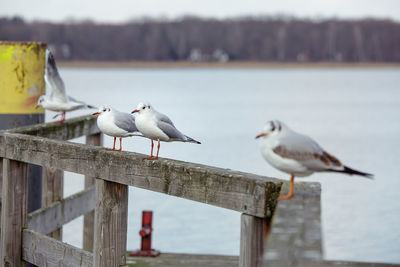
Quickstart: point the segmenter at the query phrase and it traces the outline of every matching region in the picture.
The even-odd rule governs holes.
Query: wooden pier
[[[69,119],[62,124],[50,123],[14,129],[0,132],[0,147],[1,227],[0,252],[1,266],[22,266],[25,261],[40,266],[94,266],[98,267],[131,266],[229,266],[238,265],[242,267],[265,266],[352,266],[352,263],[326,262],[323,258],[320,217],[320,185],[316,183],[296,183],[296,195],[292,200],[282,201],[277,205],[276,199],[281,190],[282,180],[192,163],[168,159],[142,160],[145,155],[131,152],[108,151],[100,146],[102,138],[93,116]],[[205,255],[163,254],[157,258],[127,258],[126,243],[127,233],[128,185],[241,212],[240,256],[209,256]],[[28,163],[44,166],[43,197],[44,207],[32,213],[27,214],[27,203]],[[62,242],[60,229],[66,223],[84,214],[83,250]],[[85,190],[66,198],[62,199],[62,174],[64,170],[85,175]],[[86,144],[71,143],[66,140],[86,136]]]

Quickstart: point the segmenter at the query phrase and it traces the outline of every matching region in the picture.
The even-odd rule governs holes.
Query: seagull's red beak
[[[136,109],[132,111],[131,114],[138,112],[140,111]]]
[[[91,115],[100,115],[100,112],[96,112]]]
[[[256,139],[267,135],[264,133],[262,133],[260,134],[255,137]]]

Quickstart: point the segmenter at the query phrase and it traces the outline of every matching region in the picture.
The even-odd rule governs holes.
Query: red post
[[[138,250],[130,253],[131,256],[149,256],[153,257],[157,256],[161,253],[160,252],[151,248],[151,237],[153,229],[152,226],[152,211],[143,211],[142,214],[142,227],[139,232],[139,234],[142,238],[141,239],[141,250]]]

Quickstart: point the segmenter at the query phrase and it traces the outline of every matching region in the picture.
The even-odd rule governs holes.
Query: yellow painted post
[[[42,108],[36,109],[37,101],[40,95],[45,94],[45,83],[44,79],[46,44],[30,42],[6,42],[0,41],[0,129],[7,129],[16,127],[44,122],[44,111]],[[28,198],[28,212],[35,210],[41,207],[42,167],[34,165],[29,165]],[[2,183],[2,176],[0,173],[0,183]]]
[[[35,109],[39,96],[45,93],[45,83],[44,79],[45,61],[46,44],[37,43],[15,42],[4,42],[0,41],[0,90],[1,94],[0,99],[0,114],[13,114],[20,115],[25,114],[30,116],[37,114],[42,115],[44,112],[43,108]],[[10,128],[23,125],[26,120],[16,119],[11,121],[9,125],[5,124],[3,118],[1,118],[0,128]],[[30,119],[31,123],[38,122]]]

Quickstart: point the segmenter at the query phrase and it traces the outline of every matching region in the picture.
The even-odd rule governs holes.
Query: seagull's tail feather
[[[200,144],[202,143],[190,137],[185,135],[186,139],[187,138],[186,142],[197,143],[195,144]]]
[[[351,175],[357,175],[362,176],[366,178],[373,179],[374,175],[369,173],[362,172],[354,169],[352,169],[346,166],[345,165],[343,170],[334,170],[332,169],[328,171],[344,173]]]
[[[131,132],[127,133],[127,136],[133,136],[144,137],[143,134],[142,134],[139,132]]]
[[[86,108],[93,109],[98,109],[98,107],[91,105],[86,105]]]

